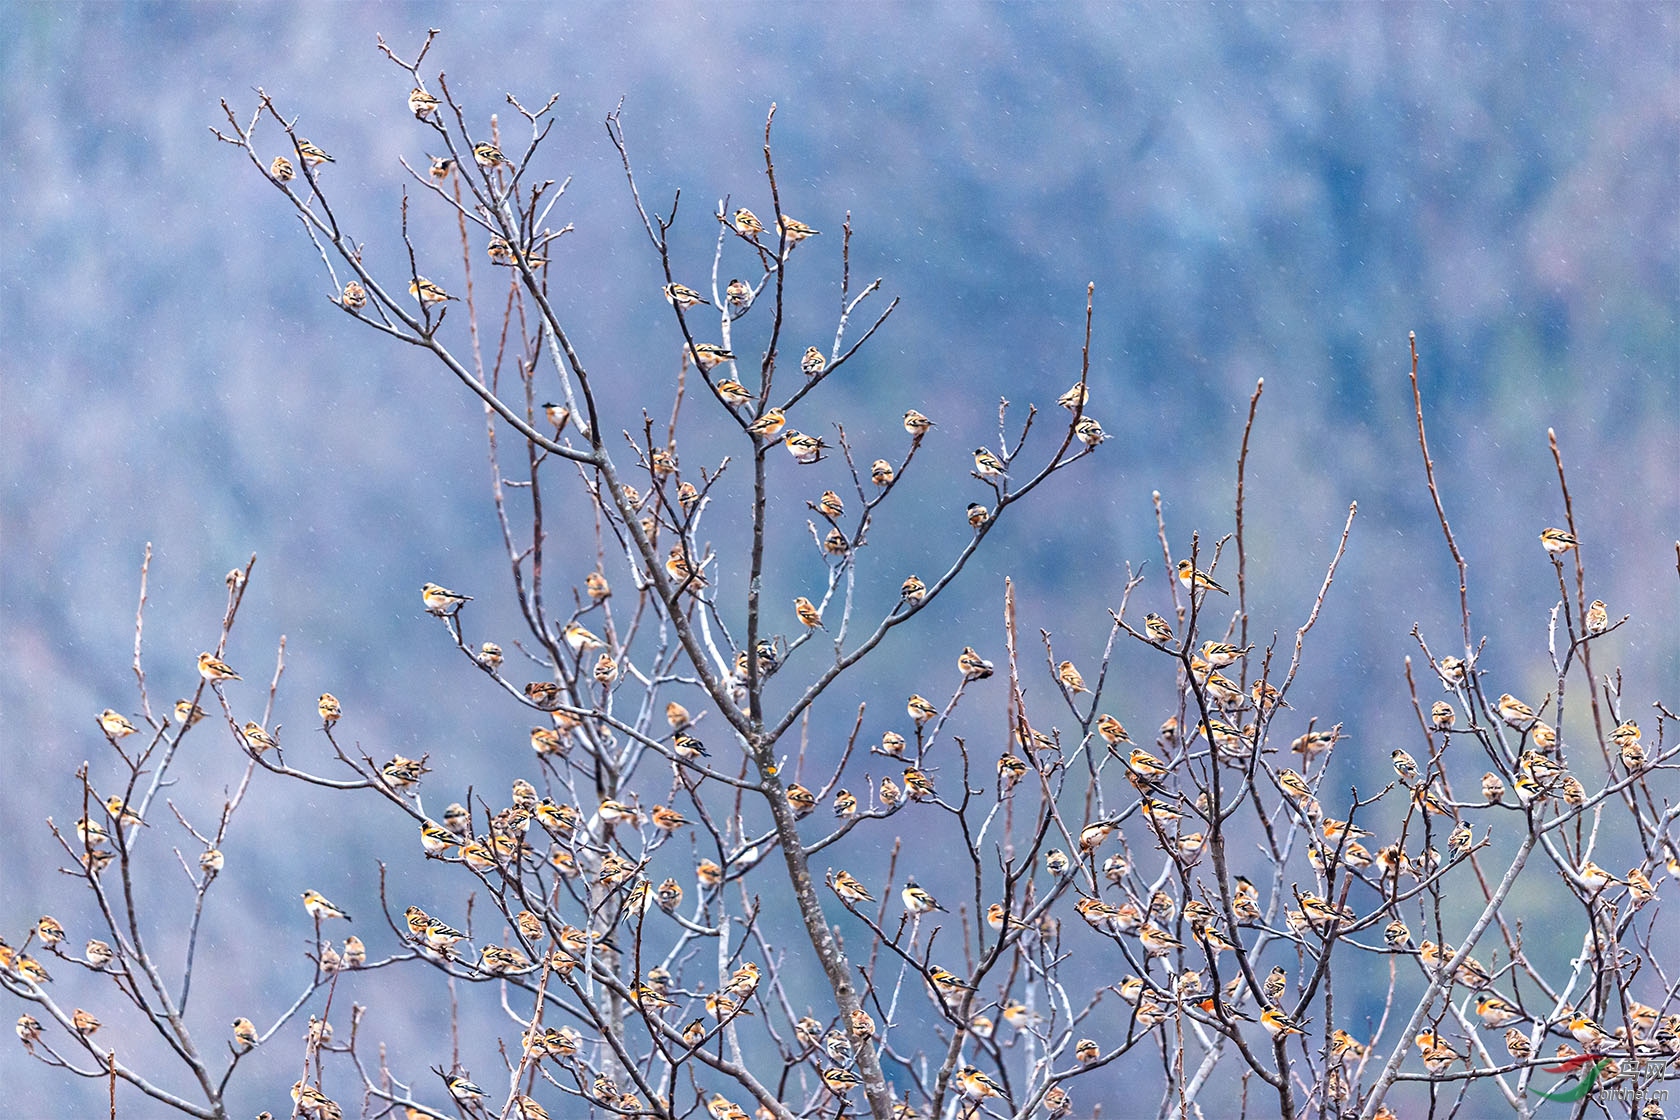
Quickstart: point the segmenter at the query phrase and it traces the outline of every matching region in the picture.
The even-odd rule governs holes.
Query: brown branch
[[[1425,433],[1423,407],[1418,376],[1418,356],[1415,331],[1409,333],[1411,356],[1410,378],[1413,395],[1419,443],[1424,463],[1428,488],[1433,501],[1439,523],[1458,571],[1464,646],[1466,658],[1471,656],[1473,646],[1470,625],[1470,612],[1468,601],[1467,564],[1457,544],[1448,521],[1437,484]]]

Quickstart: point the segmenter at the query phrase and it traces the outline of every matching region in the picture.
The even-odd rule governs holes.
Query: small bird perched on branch
[[[843,870],[832,874],[831,888],[842,901],[847,903],[872,902],[874,898],[858,879],[849,872]]]
[[[710,301],[705,299],[700,293],[689,287],[680,283],[673,282],[663,286],[661,290],[668,302],[677,307],[686,308],[701,304],[710,305]]]
[[[333,157],[307,139],[297,137],[296,146],[299,154],[307,165],[317,167],[324,163],[337,161]]]
[[[1114,716],[1105,713],[1099,717],[1096,727],[1099,733],[1112,752],[1120,743],[1128,743],[1133,742],[1123,725]]]
[[[1270,1036],[1277,1038],[1292,1034],[1303,1034],[1302,1024],[1298,1021],[1291,1018],[1276,1008],[1268,1008],[1262,1013],[1261,1024]]]
[[[573,621],[567,624],[562,633],[563,640],[576,654],[604,648],[605,644],[599,637],[577,622]]]
[[[1533,727],[1537,720],[1537,716],[1533,708],[1506,692],[1497,699],[1497,712],[1501,720],[1514,729],[1521,731]]]
[[[198,657],[198,671],[205,680],[212,682],[232,680],[243,680],[235,670],[225,662],[208,652],[202,652]]]
[[[728,283],[725,294],[728,303],[734,310],[733,318],[737,318],[749,308],[752,302],[752,287],[739,278],[733,278]]]
[[[423,604],[428,612],[436,616],[441,617],[457,613],[466,602],[472,601],[472,597],[455,592],[434,583],[428,582],[422,586]]]
[[[918,916],[935,911],[949,912],[934,896],[916,883],[915,878],[910,877],[901,892],[901,898],[906,909],[910,914]]]
[[[919,727],[938,714],[938,710],[930,701],[918,694],[912,694],[907,703],[907,712]]]
[[[101,726],[107,735],[113,738],[122,738],[136,733],[136,728],[128,719],[113,709],[107,708],[98,717]]]
[[[416,118],[422,120],[436,113],[442,104],[439,99],[420,88],[416,87],[411,91],[408,101],[409,108]]]
[[[965,681],[974,681],[989,678],[995,673],[993,663],[983,658],[971,647],[964,647],[958,661],[958,667]]]
[[[303,891],[301,897],[305,908],[309,916],[317,921],[334,918],[341,918],[347,921],[352,920],[350,915],[329,901],[319,892],[313,889]]]
[[[862,1084],[863,1080],[860,1076],[846,1069],[836,1067],[823,1070],[822,1078],[826,1086],[837,1095],[844,1096],[852,1089]]]
[[[907,433],[918,439],[925,435],[936,424],[916,409],[909,409],[903,415],[903,425]]]
[[[1203,643],[1201,650],[1201,657],[1214,669],[1222,669],[1231,665],[1253,650],[1253,645],[1239,647],[1231,643],[1210,640]]]
[[[818,437],[790,429],[783,436],[784,444],[797,463],[808,465],[819,462],[822,457],[822,452],[829,446]]]
[[[254,1046],[259,1040],[259,1032],[250,1019],[243,1017],[237,1017],[232,1024],[232,1028],[235,1040],[242,1048],[248,1049]]]
[[[1186,589],[1206,589],[1216,591],[1222,594],[1230,594],[1227,590],[1212,579],[1208,573],[1195,568],[1190,559],[1182,559],[1177,566],[1178,579]]]
[[[1160,614],[1153,612],[1148,612],[1145,617],[1145,632],[1149,640],[1157,644],[1165,644],[1174,641],[1175,635],[1170,626]]]
[[[809,629],[825,629],[820,611],[807,597],[801,596],[793,600],[799,622]]]
[[[136,825],[144,826],[146,822],[124,802],[120,796],[113,795],[104,800],[105,807],[119,827],[128,827]]]
[[[451,296],[440,286],[424,277],[417,277],[408,285],[410,294],[416,296],[422,304],[428,305],[450,301],[458,301],[458,297]]]
[[[1419,772],[1416,762],[1410,754],[1403,749],[1397,748],[1391,752],[1391,760],[1397,774],[1405,784],[1409,784],[1417,780]]]
[[[964,1096],[975,1101],[1002,1096],[1004,1091],[995,1081],[977,1067],[968,1064],[958,1071],[956,1081]]]
[[[759,417],[747,425],[746,430],[751,434],[763,437],[768,440],[773,439],[779,435],[785,426],[786,420],[784,412],[779,408],[770,408]]]
[[[475,161],[480,167],[488,170],[496,166],[511,166],[510,162],[496,145],[489,142],[481,142],[473,146],[473,153]]]
[[[786,215],[782,215],[779,220],[782,233],[790,244],[796,244],[812,236],[821,235],[819,231],[805,224]]]
[[[983,446],[975,449],[974,454],[975,473],[985,480],[991,480],[1007,478],[1007,470],[1004,462]]]
[[[743,236],[753,238],[765,232],[765,228],[754,212],[745,207],[740,207],[734,211],[734,230]]]
[[[249,748],[259,754],[279,747],[277,739],[254,721],[248,721],[241,729],[241,733]]]

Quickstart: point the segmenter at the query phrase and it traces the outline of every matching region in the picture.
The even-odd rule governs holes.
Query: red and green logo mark
[[[1609,1063],[1609,1059],[1593,1054],[1587,1054],[1565,1060],[1562,1064],[1545,1067],[1547,1072],[1560,1073],[1574,1073],[1585,1067],[1586,1071],[1580,1083],[1566,1090],[1551,1092],[1536,1090],[1536,1095],[1547,1100],[1563,1103],[1572,1103],[1582,1100],[1592,1089],[1601,1070]]]

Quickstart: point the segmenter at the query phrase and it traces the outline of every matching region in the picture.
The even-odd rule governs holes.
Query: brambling
[[[318,922],[326,919],[341,918],[347,921],[352,920],[349,914],[333,904],[317,891],[311,889],[303,891],[301,896],[304,907],[309,916]]]
[[[912,694],[907,703],[907,712],[919,727],[938,714],[938,710],[930,701],[918,694]]]
[[[984,480],[992,480],[1008,478],[1006,464],[984,446],[975,449],[974,454],[975,473]]]
[[[1268,1034],[1275,1039],[1294,1034],[1303,1034],[1302,1024],[1275,1007],[1265,1009],[1261,1016],[1261,1024]]]
[[[487,170],[499,166],[511,166],[510,162],[496,144],[488,142],[481,142],[473,145],[473,154],[475,162],[482,168]]]
[[[697,365],[704,371],[709,371],[724,362],[736,360],[734,352],[718,344],[698,343],[692,346],[692,355]],[[726,403],[745,403],[745,401],[730,401],[725,397]],[[735,388],[745,394],[745,389],[736,384]],[[720,396],[722,395],[720,382]]]
[[[782,233],[790,245],[798,243],[812,236],[820,235],[820,231],[816,230],[809,226],[784,214],[780,216],[779,223]]]
[[[727,302],[734,311],[732,318],[737,318],[750,307],[753,297],[751,286],[739,278],[733,278],[727,283],[725,293]]]
[[[718,396],[727,406],[736,407],[750,403],[753,399],[752,395],[738,382],[732,379],[724,379],[715,383],[714,388]],[[702,364],[708,370],[711,366]],[[728,354],[729,359],[733,358],[733,354]],[[719,357],[719,361],[727,359]]]
[[[965,681],[976,681],[991,677],[994,672],[993,663],[983,658],[971,647],[965,646],[958,660],[958,668]]]
[[[710,305],[710,301],[706,299],[698,292],[684,284],[673,282],[662,286],[661,291],[668,303],[675,307],[686,308],[701,304]]]
[[[977,1067],[966,1064],[957,1071],[956,1082],[964,1096],[971,1100],[977,1101],[1002,1096],[1004,1091],[995,1081]]]
[[[239,674],[232,669],[227,663],[208,652],[202,652],[198,657],[198,670],[200,674],[206,681],[215,682],[231,680],[242,680]]]
[[[435,616],[442,617],[457,613],[465,603],[471,601],[472,597],[457,593],[434,583],[428,582],[422,586],[422,595],[423,603],[427,611]]]
[[[798,819],[802,819],[814,811],[817,806],[817,798],[813,792],[799,783],[790,783],[786,790],[788,801]]]
[[[1578,544],[1577,538],[1566,531],[1555,527],[1549,527],[1542,530],[1539,537],[1545,551],[1549,554],[1555,556],[1576,548]]]
[[[1195,568],[1190,559],[1182,559],[1177,566],[1177,572],[1180,583],[1187,589],[1198,588],[1212,590],[1229,595],[1228,591],[1212,579],[1209,574]]]
[[[1505,1027],[1524,1018],[1521,1011],[1496,993],[1485,992],[1476,1000],[1475,1009],[1483,1027],[1487,1029],[1497,1029]]]
[[[1119,744],[1132,742],[1126,730],[1116,718],[1106,713],[1099,717],[1096,726],[1098,732],[1112,752]]]
[[[843,870],[831,874],[830,883],[831,890],[845,903],[850,904],[875,901],[873,897],[858,879],[849,872]]]
[[[906,768],[903,776],[905,789],[912,799],[918,801],[934,800],[936,796],[935,788],[930,778],[921,770],[914,768]]]
[[[1409,784],[1417,780],[1419,773],[1415,759],[1403,749],[1397,748],[1391,752],[1391,762],[1397,774],[1403,782]]]
[[[785,413],[779,408],[772,407],[768,409],[759,417],[747,425],[746,429],[748,433],[771,440],[778,436],[786,425]]]
[[[334,158],[307,139],[297,138],[296,145],[298,152],[304,162],[312,167],[319,167],[322,163],[337,162]]]
[[[239,1017],[232,1021],[232,1029],[235,1041],[242,1049],[248,1049],[256,1045],[259,1040],[259,1033],[253,1022],[249,1018]]]
[[[913,915],[919,916],[934,911],[948,911],[935,897],[916,883],[915,878],[911,877],[901,892],[901,897],[906,910]]]
[[[1514,729],[1520,731],[1532,728],[1538,719],[1533,708],[1506,692],[1500,696],[1497,702],[1497,713],[1503,722]]]
[[[416,87],[410,93],[408,103],[410,110],[416,118],[422,120],[436,113],[441,105],[439,99],[420,88]]]
[[[823,451],[829,446],[819,438],[789,428],[783,436],[783,443],[796,462],[802,465],[811,465],[821,460]]]
[[[1203,643],[1201,650],[1201,658],[1214,669],[1221,669],[1231,665],[1253,650],[1254,646],[1239,647],[1230,643],[1210,640]]]
[[[452,296],[436,283],[424,277],[417,277],[409,284],[409,293],[417,298],[424,305],[436,304],[451,301],[458,301],[458,297]]]
[[[798,621],[808,629],[822,629],[826,631],[820,611],[807,597],[801,596],[794,599],[794,604]]]

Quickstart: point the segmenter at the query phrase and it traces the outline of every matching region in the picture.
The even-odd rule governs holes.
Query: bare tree
[[[1409,365],[1426,484],[1459,576],[1460,633],[1416,637],[1420,660],[1403,668],[1417,727],[1366,739],[1392,752],[1393,777],[1366,791],[1346,781],[1344,724],[1294,711],[1288,699],[1356,523],[1351,504],[1317,593],[1296,622],[1277,629],[1248,610],[1247,459],[1265,383],[1255,386],[1237,462],[1233,531],[1213,536],[1170,526],[1154,494],[1162,574],[1131,564],[1092,666],[1059,654],[1051,619],[1019,619],[1013,585],[1003,587],[992,661],[974,645],[883,702],[894,728],[865,737],[865,706],[842,710],[837,683],[946,592],[1004,517],[1107,438],[1087,408],[1094,287],[1087,290],[1081,374],[1046,413],[999,402],[995,437],[973,437],[971,536],[925,580],[869,548],[885,519],[937,423],[912,408],[893,447],[795,428],[825,384],[883,328],[899,303],[851,278],[852,221],[822,233],[785,212],[766,115],[761,218],[728,197],[700,222],[716,233],[709,271],[672,249],[681,195],[661,212],[644,203],[619,110],[604,121],[671,305],[671,369],[634,387],[636,415],[618,416],[550,296],[549,258],[572,227],[553,224],[567,182],[543,178],[554,98],[480,134],[443,79],[421,75],[435,31],[408,62],[383,43],[432,158],[410,167],[397,221],[406,268],[381,273],[333,208],[326,154],[264,93],[215,132],[272,184],[317,251],[334,308],[432,358],[482,404],[494,502],[525,633],[504,647],[473,630],[473,595],[426,583],[420,605],[505,704],[529,710],[535,779],[512,779],[509,797],[436,787],[428,757],[378,759],[339,738],[355,704],[323,693],[316,708],[333,773],[290,761],[273,728],[285,667],[283,637],[261,710],[223,652],[256,560],[231,573],[219,644],[200,655],[198,692],[154,711],[142,658],[149,552],[142,566],[133,660],[140,719],[100,714],[110,757],[81,771],[82,804],[47,821],[101,920],[87,944],[47,915],[0,962],[0,985],[25,1006],[17,1034],[34,1056],[69,1075],[120,1083],[194,1117],[221,1117],[240,1060],[308,1013],[290,1115],[470,1116],[818,1117],[1242,1114],[1395,1116],[1389,1098],[1532,1115],[1548,1095],[1657,1114],[1680,1051],[1675,950],[1660,934],[1661,884],[1680,875],[1668,706],[1643,734],[1617,672],[1594,674],[1594,647],[1624,624],[1593,600],[1558,443],[1552,439],[1565,525],[1540,534],[1559,586],[1544,627],[1555,689],[1534,707],[1499,689],[1516,661],[1475,637],[1468,573],[1430,457],[1415,339]],[[207,903],[236,904],[219,851],[254,783],[374,802],[411,826],[452,892],[448,910],[379,892],[390,952],[330,933],[345,910],[313,890],[301,902],[315,944],[308,983],[264,1022],[206,1025],[189,1015],[197,928]],[[336,991],[345,974],[372,970],[393,988],[444,976],[452,1020],[466,1001],[505,1017],[499,1069],[467,1070],[460,1055],[373,1053]],[[175,1068],[135,1069],[99,1040],[97,1013],[65,1005],[41,958],[99,976],[157,1032]],[[165,797],[183,739],[204,716],[248,761],[214,821],[193,820]],[[138,861],[175,859],[187,881],[185,962],[171,969],[152,950],[133,884]],[[838,233],[843,247],[832,336],[792,338],[789,286],[820,283],[799,268],[801,242]],[[826,574],[791,604],[765,599],[767,558],[807,539]],[[1579,951],[1560,969],[1528,956],[1524,925],[1578,922]],[[996,756],[957,713],[973,690],[1003,694]],[[776,518],[770,488],[819,464],[807,518]],[[1136,643],[1158,670],[1121,694],[1110,673],[1120,643]],[[460,262],[428,259],[411,232],[453,218]],[[1379,1021],[1344,1009],[1375,969],[1388,977]],[[1148,693],[1167,700],[1135,740],[1114,710],[1137,712]],[[948,853],[900,873],[905,836]],[[850,870],[882,845],[892,852],[884,880]],[[768,341],[749,354],[736,328],[747,315]],[[850,723],[839,757],[809,747]],[[1578,1090],[1541,1087],[1549,1072],[1578,1075]],[[823,1006],[805,1003],[820,970]]]

